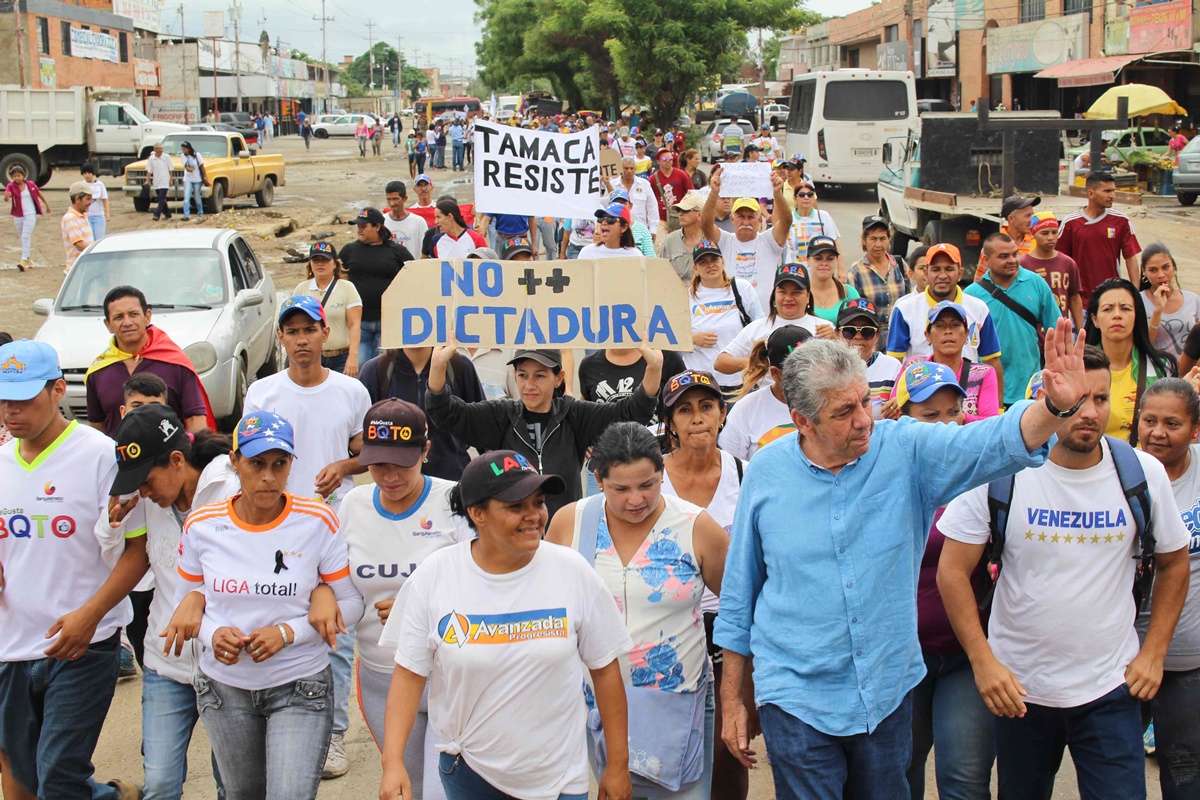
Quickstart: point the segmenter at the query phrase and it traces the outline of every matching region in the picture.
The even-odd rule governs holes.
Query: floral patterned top
[[[665,509],[628,565],[622,563],[608,531],[606,510],[600,516],[594,567],[611,591],[634,643],[633,650],[618,658],[626,685],[678,692],[696,692],[707,678],[707,649],[701,606],[704,584],[693,548],[692,535],[694,522],[702,508],[664,493]],[[574,549],[579,547],[583,502],[576,505]]]

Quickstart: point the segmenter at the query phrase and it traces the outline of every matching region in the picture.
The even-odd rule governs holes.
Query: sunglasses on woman
[[[597,220],[602,223],[613,224],[618,224],[621,220],[621,218],[610,216],[603,216]]]
[[[863,339],[869,339],[873,338],[878,334],[879,328],[876,326],[852,326],[849,325],[840,327],[840,331],[843,338],[849,341],[861,335]]]
[[[795,192],[795,197],[816,197],[815,192],[808,191]]]

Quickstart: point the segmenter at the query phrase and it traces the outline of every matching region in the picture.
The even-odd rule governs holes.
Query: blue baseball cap
[[[13,401],[25,401],[36,397],[49,381],[62,378],[63,374],[58,362],[58,356],[54,348],[45,343],[23,339],[3,345],[0,349],[0,400]]]
[[[933,324],[943,313],[950,312],[954,314],[963,321],[964,324],[968,324],[967,319],[967,314],[963,306],[952,301],[943,301],[938,303],[929,309],[927,328]]]
[[[430,183],[428,184],[432,185],[432,181],[428,174],[422,173],[419,174],[414,182],[414,186],[423,182]]]
[[[294,446],[294,429],[290,422],[275,413],[267,411],[256,411],[243,416],[236,427],[233,437],[233,450],[244,457],[253,457],[269,450],[281,450],[296,457]]]
[[[618,188],[610,191],[609,198],[610,204],[619,200],[630,202],[628,191],[623,188]]]
[[[925,402],[938,390],[945,387],[951,387],[963,397],[966,398],[966,392],[960,385],[954,372],[946,365],[929,361],[911,363],[897,381],[896,392],[897,405],[902,408],[910,402]]]
[[[281,304],[278,321],[281,325],[287,316],[295,312],[303,312],[315,321],[321,322],[322,326],[327,326],[324,310],[319,300],[313,297],[305,295],[297,295],[288,298]]]
[[[802,153],[796,152],[787,161],[787,163],[794,167],[800,168],[807,160]]]
[[[598,209],[595,213],[595,217],[599,220],[608,217],[618,218],[624,220],[628,226],[632,224],[629,207],[618,202],[610,204],[606,209]]]

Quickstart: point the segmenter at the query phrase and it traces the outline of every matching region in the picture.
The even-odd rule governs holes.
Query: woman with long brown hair
[[[718,244],[705,240],[699,242],[692,251],[694,271],[688,290],[692,328],[693,351],[683,353],[683,360],[688,369],[707,372],[714,370],[714,362],[725,347],[752,322],[763,317],[757,293],[749,282],[739,278],[733,279],[728,275]],[[716,372],[715,376],[725,401],[731,401],[742,388],[741,375],[737,372]]]

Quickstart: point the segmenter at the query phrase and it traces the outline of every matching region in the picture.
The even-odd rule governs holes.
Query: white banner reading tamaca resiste
[[[774,191],[770,173],[771,167],[769,162],[742,162],[738,163],[726,163],[721,165],[720,175],[721,183],[719,196],[725,198],[750,197],[755,198],[772,197]]]
[[[593,127],[581,133],[565,134],[529,130],[477,121],[474,139],[474,188],[476,209],[489,214],[503,213],[524,216],[549,216],[569,218],[591,218],[601,202],[600,187],[600,162],[598,128]]]
[[[597,260],[541,261],[422,260],[408,263],[382,296],[382,346],[386,348],[417,347],[446,344],[452,331],[459,345],[494,347],[617,349],[638,347],[644,339],[657,349],[692,351],[689,305],[686,289],[666,259],[637,257]]]

